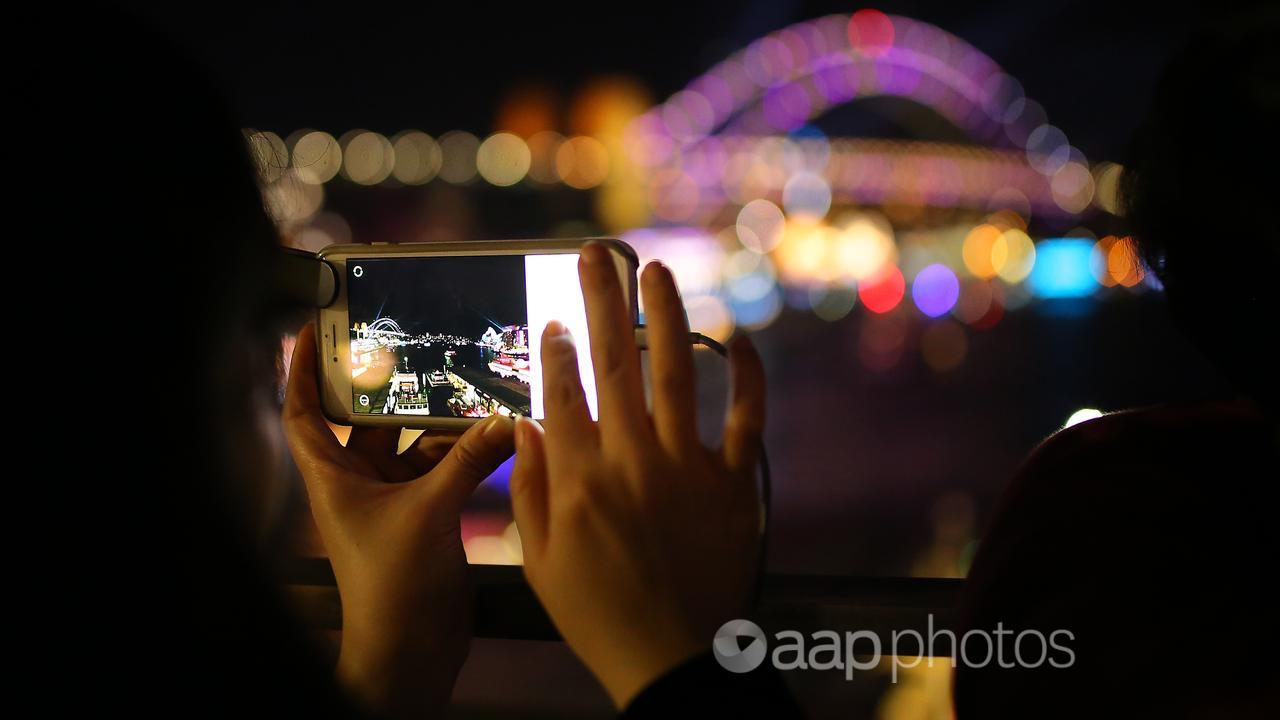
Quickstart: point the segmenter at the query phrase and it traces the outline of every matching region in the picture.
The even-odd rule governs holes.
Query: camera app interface
[[[455,256],[349,260],[347,272],[353,407],[355,413],[477,418],[493,415],[543,417],[540,341],[543,329],[553,318],[567,325],[576,342],[583,385],[593,417],[597,407],[587,339],[586,316],[577,273],[578,254]]]

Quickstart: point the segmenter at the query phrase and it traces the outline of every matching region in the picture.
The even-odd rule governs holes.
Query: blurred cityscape
[[[693,329],[719,339],[748,331],[763,351],[770,383],[769,447],[775,485],[774,532],[768,565],[775,572],[962,577],[995,500],[1028,452],[1049,433],[1097,414],[1214,391],[1216,380],[1163,315],[1158,282],[1138,262],[1126,234],[1119,188],[1124,137],[1108,142],[1109,157],[1088,157],[1015,75],[973,44],[934,23],[869,8],[778,25],[699,67],[689,66],[683,87],[656,97],[641,70],[588,77],[567,96],[552,84],[532,81],[503,88],[490,127],[419,128],[255,127],[244,131],[262,170],[264,195],[289,245],[314,251],[334,243],[455,241],[494,238],[613,235],[674,269]],[[519,539],[505,502],[505,468],[483,486],[464,522],[464,543],[472,563],[519,563]],[[946,675],[921,669],[887,696],[876,679],[854,691],[883,717],[947,717]],[[713,438],[727,378],[718,358],[698,353],[704,427]],[[479,646],[488,668],[509,662]],[[459,693],[483,695],[464,677]]]

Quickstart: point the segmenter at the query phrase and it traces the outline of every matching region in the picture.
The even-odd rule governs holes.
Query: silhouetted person
[[[1076,663],[1069,669],[1014,670],[959,667],[954,700],[959,718],[1121,715],[1156,717],[1276,717],[1280,712],[1280,678],[1273,657],[1278,628],[1272,576],[1277,563],[1276,486],[1280,479],[1276,392],[1280,363],[1275,351],[1280,303],[1273,274],[1280,265],[1280,219],[1277,215],[1274,134],[1280,126],[1280,39],[1275,12],[1249,15],[1199,34],[1168,68],[1157,88],[1151,113],[1138,135],[1123,184],[1128,219],[1146,264],[1160,277],[1171,316],[1238,391],[1236,397],[1112,414],[1059,432],[1031,455],[1004,496],[967,577],[966,624],[972,628],[1070,629]]]
[[[73,224],[81,243],[46,261],[74,334],[77,410],[93,411],[91,430],[64,451],[70,459],[91,458],[100,464],[76,478],[75,495],[106,496],[106,504],[89,504],[102,525],[86,550],[107,565],[89,612],[110,629],[113,640],[91,650],[100,661],[87,666],[91,675],[108,674],[131,715],[328,717],[358,714],[415,718],[443,708],[469,647],[471,599],[457,521],[462,499],[511,453],[512,422],[502,419],[476,425],[462,436],[427,434],[397,456],[398,430],[355,430],[344,448],[309,401],[316,393],[314,333],[305,328],[295,351],[288,404],[281,406],[281,337],[315,310],[287,292],[277,230],[267,213],[245,141],[199,68],[162,38],[127,15],[72,8],[46,28],[56,31],[57,74],[49,87],[75,104],[75,130],[59,138],[72,150],[59,193],[88,209],[89,222]],[[302,508],[285,440],[294,451],[342,593],[343,633],[337,668],[311,641],[277,586],[275,565],[281,559],[293,509]],[[105,612],[100,599],[119,602],[119,612]]]

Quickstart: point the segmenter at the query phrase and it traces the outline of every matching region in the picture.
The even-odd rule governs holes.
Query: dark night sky
[[[483,133],[490,130],[496,106],[505,89],[531,82],[544,83],[567,97],[585,80],[601,74],[621,73],[640,78],[661,100],[720,59],[763,34],[800,20],[869,6],[931,22],[979,47],[1004,67],[1092,159],[1119,159],[1142,115],[1158,70],[1201,14],[1191,2],[1162,3],[1158,13],[1148,12],[1149,4],[1063,0],[1007,0],[989,3],[900,1],[869,3],[752,0],[729,3],[646,3],[629,8],[615,3],[580,4],[392,3],[230,5],[225,3],[128,3],[193,50],[221,80],[244,125],[285,132],[306,126],[338,133],[358,126],[389,133],[412,126],[436,133],[457,128]],[[895,134],[894,127],[878,127],[852,112],[829,120],[826,131],[841,135]]]
[[[432,258],[354,261],[349,266],[361,265],[364,275],[351,281],[348,300],[352,322],[371,322],[381,315],[395,320],[405,332],[415,334],[424,332],[452,334],[478,339],[491,321],[500,326],[527,322],[525,291],[525,272],[523,256],[509,256]]]

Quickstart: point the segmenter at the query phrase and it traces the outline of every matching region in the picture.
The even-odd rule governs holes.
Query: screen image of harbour
[[[577,276],[577,254],[460,256],[350,259],[347,272],[353,412],[446,418],[482,418],[494,415],[542,417],[540,339],[547,322],[555,318],[566,324],[578,342],[580,369],[593,415],[596,406],[587,341],[585,312]]]

